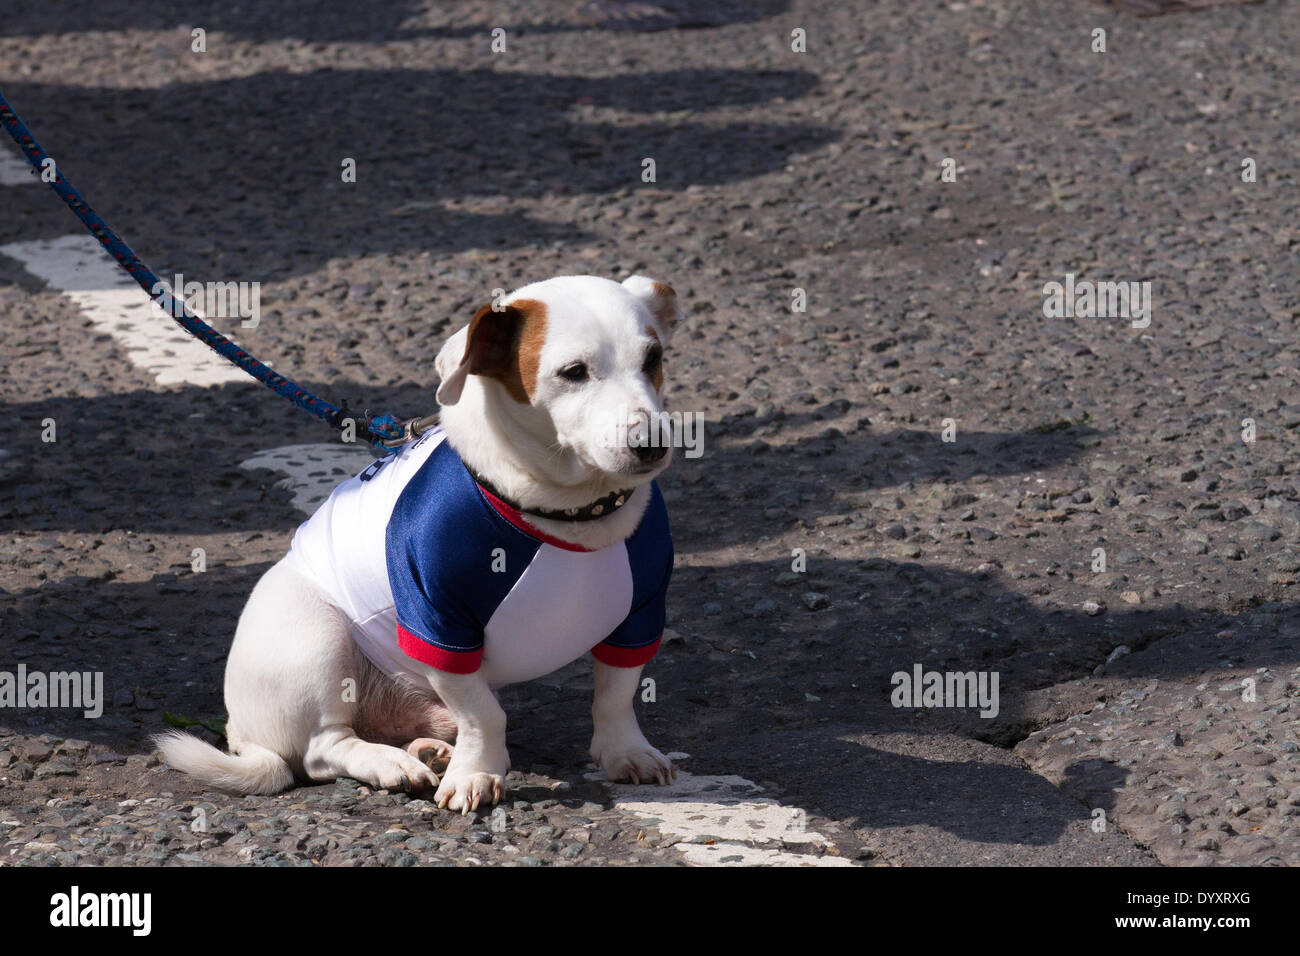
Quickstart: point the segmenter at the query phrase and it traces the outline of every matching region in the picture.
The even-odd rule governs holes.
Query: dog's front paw
[[[446,808],[466,814],[478,810],[480,804],[495,805],[505,796],[504,778],[500,775],[483,772],[454,771],[450,769],[443,777],[434,798],[438,808]]]
[[[627,782],[638,784],[655,782],[661,785],[671,784],[676,778],[678,772],[668,758],[642,738],[635,742],[604,744],[598,740],[593,740],[591,755],[610,782]]]

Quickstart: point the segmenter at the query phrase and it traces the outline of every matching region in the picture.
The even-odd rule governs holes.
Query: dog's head
[[[547,473],[569,485],[606,478],[625,486],[645,483],[671,462],[672,435],[662,408],[663,354],[681,314],[673,288],[640,275],[619,282],[591,276],[563,276],[525,286],[495,305],[481,307],[467,326],[448,339],[435,361],[441,380],[436,396],[440,406],[456,406],[467,386],[482,389],[485,410],[497,410],[548,448]]]

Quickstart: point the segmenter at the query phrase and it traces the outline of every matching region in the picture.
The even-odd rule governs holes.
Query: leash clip
[[[439,418],[438,414],[434,414],[420,418],[413,418],[401,423],[402,432],[399,437],[388,439],[380,439],[379,444],[386,448],[396,449],[416,439],[438,424]]]

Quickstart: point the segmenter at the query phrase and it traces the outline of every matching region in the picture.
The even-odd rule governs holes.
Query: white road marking
[[[3,137],[7,145],[0,147],[0,186],[9,186],[41,182],[27,159],[11,145],[7,135]]]
[[[27,270],[70,298],[98,329],[115,337],[133,364],[148,371],[160,385],[183,384],[202,386],[255,382],[245,372],[215,354],[207,346],[187,334],[113,261],[97,240],[88,235],[70,235],[56,239],[13,243],[0,246],[0,252],[20,261]]]
[[[675,845],[689,863],[701,866],[764,866],[787,867],[852,867],[853,863],[841,857],[831,856],[817,856],[750,847],[742,844],[721,843],[713,845],[681,844]]]
[[[306,444],[283,446],[259,452],[239,464],[244,469],[265,468],[283,473],[286,477],[275,483],[277,487],[288,489],[293,495],[293,506],[307,515],[311,515],[339,483],[363,470],[373,458],[365,444],[338,443]]]
[[[820,848],[831,844],[824,835],[806,827],[806,812],[759,795],[763,788],[745,778],[732,775],[693,775],[679,769],[677,781],[668,786],[608,784],[616,808],[637,818],[644,825],[655,826],[664,836],[681,841],[674,845],[690,863],[709,866],[853,866],[851,862],[839,856],[790,852],[792,844]],[[685,755],[669,754],[674,761],[685,759]],[[601,773],[588,775],[601,780]]]

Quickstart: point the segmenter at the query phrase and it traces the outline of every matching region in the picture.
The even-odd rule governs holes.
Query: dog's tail
[[[255,744],[244,744],[240,754],[227,754],[189,733],[171,731],[154,736],[153,740],[164,761],[174,769],[190,774],[205,783],[218,789],[245,794],[270,794],[279,792],[293,785],[294,775],[289,763],[273,751]]]

